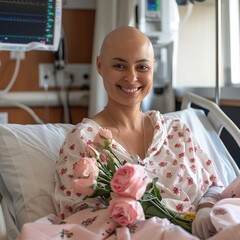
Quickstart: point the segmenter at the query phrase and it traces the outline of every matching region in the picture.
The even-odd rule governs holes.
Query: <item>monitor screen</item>
[[[146,0],[146,17],[155,18],[156,20],[160,18],[160,0]]]
[[[4,0],[0,2],[0,50],[13,51],[45,50],[50,51],[57,51],[61,35],[62,4],[61,0]]]
[[[160,6],[158,5],[160,5],[159,0],[148,0],[147,3],[147,10],[152,11],[159,11],[160,10]]]

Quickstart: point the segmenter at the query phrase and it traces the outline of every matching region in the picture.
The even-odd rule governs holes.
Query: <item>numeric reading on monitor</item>
[[[57,50],[61,34],[61,0],[15,0],[11,1],[7,0],[0,0],[0,50],[18,51],[37,50],[48,50],[53,51]]]

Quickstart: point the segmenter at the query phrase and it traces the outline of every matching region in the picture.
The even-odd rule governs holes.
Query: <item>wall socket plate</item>
[[[91,68],[91,64],[66,64],[65,68],[63,72],[64,84],[67,88],[69,86],[72,87],[80,87],[89,86]],[[39,86],[43,88],[48,87],[53,87],[60,86],[60,82],[59,84],[57,77],[56,79],[56,71],[54,65],[55,64],[39,64]]]
[[[98,0],[80,0],[82,1],[76,0],[63,0],[62,3],[62,8],[65,9],[95,9],[96,7],[96,1]]]
[[[0,112],[0,124],[7,124],[8,122],[8,113],[6,112]]]
[[[10,59],[17,59],[24,60],[25,58],[25,52],[23,51],[11,51],[10,54]]]

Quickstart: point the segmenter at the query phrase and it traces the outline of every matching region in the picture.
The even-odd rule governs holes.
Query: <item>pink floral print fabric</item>
[[[205,194],[210,187],[222,187],[213,166],[213,160],[209,159],[195,140],[188,126],[178,119],[173,119],[165,117],[155,110],[148,113],[155,129],[152,142],[149,147],[145,158],[141,160],[131,157],[123,147],[118,142],[113,142],[114,151],[120,160],[130,162],[136,162],[144,166],[147,173],[150,178],[159,177],[158,185],[165,205],[172,210],[183,214],[189,211],[195,211],[196,206],[201,197]],[[85,119],[80,123],[69,133],[60,151],[60,157],[57,163],[56,172],[56,183],[55,198],[59,211],[59,215],[63,219],[77,211],[79,206],[82,202],[84,196],[80,196],[74,193],[71,187],[71,183],[73,176],[73,169],[79,158],[86,155],[85,147],[87,143],[92,141],[100,127],[100,126],[90,119]],[[103,152],[101,158],[105,158]]]

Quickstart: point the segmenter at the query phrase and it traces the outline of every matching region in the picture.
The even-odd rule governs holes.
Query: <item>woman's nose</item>
[[[138,79],[137,72],[135,70],[131,69],[132,70],[128,70],[126,74],[125,79],[130,82],[138,81],[136,80]]]

